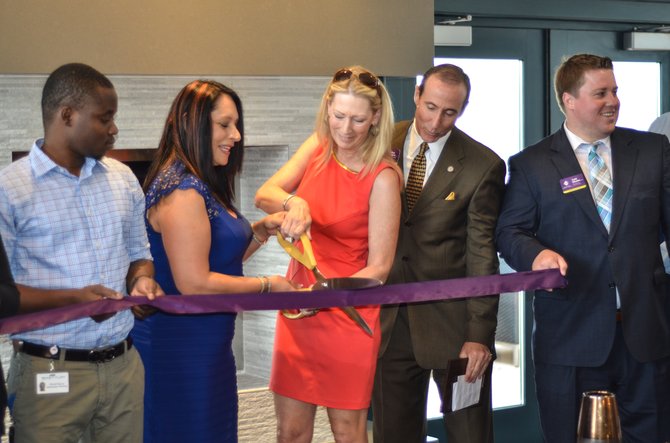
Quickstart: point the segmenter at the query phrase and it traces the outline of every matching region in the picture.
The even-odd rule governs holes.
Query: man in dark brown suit
[[[414,96],[416,111],[414,120],[397,123],[392,148],[399,152],[398,161],[407,182],[403,197],[402,219],[395,261],[388,280],[388,284],[424,281],[495,274],[499,266],[494,240],[494,231],[504,189],[505,164],[496,154],[453,126],[467,104],[470,90],[469,77],[455,65],[441,65],[426,72],[422,84],[416,88]],[[444,421],[449,442],[493,442],[490,384],[492,354],[497,321],[498,295],[481,298],[384,306],[381,314],[382,336],[373,396],[374,443],[424,443],[426,436],[426,399],[431,372],[442,393],[448,360],[467,357],[466,382],[484,377],[481,405],[446,414]],[[422,190],[412,187],[415,165],[423,154],[421,170],[425,170]]]

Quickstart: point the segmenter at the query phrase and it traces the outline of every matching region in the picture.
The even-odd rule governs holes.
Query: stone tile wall
[[[208,77],[232,87],[240,96],[243,102],[247,145],[286,145],[292,153],[312,131],[315,116],[323,90],[329,79],[323,77]],[[170,104],[180,89],[198,76],[110,76],[119,97],[119,107],[116,121],[120,131],[116,146],[120,148],[153,148],[157,145]],[[0,75],[0,166],[10,162],[9,153],[13,150],[28,150],[34,139],[42,135],[40,103],[41,91],[46,76],[28,75]]]

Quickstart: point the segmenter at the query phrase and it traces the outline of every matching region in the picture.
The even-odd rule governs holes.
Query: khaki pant
[[[112,361],[102,363],[77,362],[34,357],[21,353],[14,354],[9,372],[8,385],[10,409],[15,429],[15,443],[67,443],[88,442],[121,443],[134,442],[141,443],[143,436],[144,369],[140,358],[134,347]],[[37,374],[50,372],[52,362],[54,372],[69,372],[69,393],[38,394]]]

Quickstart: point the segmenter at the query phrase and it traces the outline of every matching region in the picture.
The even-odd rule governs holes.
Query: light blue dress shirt
[[[105,157],[99,160],[87,157],[78,177],[52,161],[42,150],[43,139],[35,142],[28,156],[9,165],[0,172],[0,231],[16,283],[46,289],[81,288],[88,285],[99,284],[125,294],[127,273],[131,262],[151,258],[144,222],[144,196],[136,178],[128,167],[115,160]],[[128,309],[101,323],[85,318],[38,330],[16,334],[12,338],[49,346],[56,345],[66,348],[89,349],[117,344],[127,336],[133,325],[133,317]]]

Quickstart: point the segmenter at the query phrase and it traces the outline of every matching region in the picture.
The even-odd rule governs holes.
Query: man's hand
[[[149,305],[135,305],[131,307],[131,311],[136,318],[140,320],[143,320],[152,315],[159,310]]]
[[[459,357],[462,358],[468,358],[468,361],[465,374],[465,381],[471,383],[482,377],[487,369],[492,359],[492,355],[488,347],[480,343],[474,342],[465,342],[462,347]]]
[[[136,277],[132,282],[132,287],[129,288],[129,296],[146,296],[150,300],[154,300],[157,296],[161,296],[165,295],[162,289],[155,280],[151,277],[142,275],[143,276]]]
[[[146,276],[139,276],[133,282],[133,286],[130,290],[130,296],[146,296],[150,300],[154,300],[157,296],[161,296],[165,295],[163,290],[153,278]],[[130,309],[136,318],[142,320],[157,312],[156,308],[146,305],[135,305]]]
[[[567,263],[563,257],[557,253],[549,249],[544,249],[537,255],[532,264],[531,270],[559,269],[561,275],[566,276],[567,271],[568,267]]]
[[[99,284],[94,285],[90,285],[77,290],[76,291],[77,302],[85,302],[104,299],[112,299],[119,300],[123,298],[123,294],[118,292]]]
[[[113,299],[118,300],[123,298],[122,294],[104,286],[99,284],[97,285],[93,285],[87,286],[78,290],[77,294],[81,302],[97,300]],[[113,312],[111,313],[101,314],[90,317],[95,321],[100,323],[114,316],[117,313]]]

